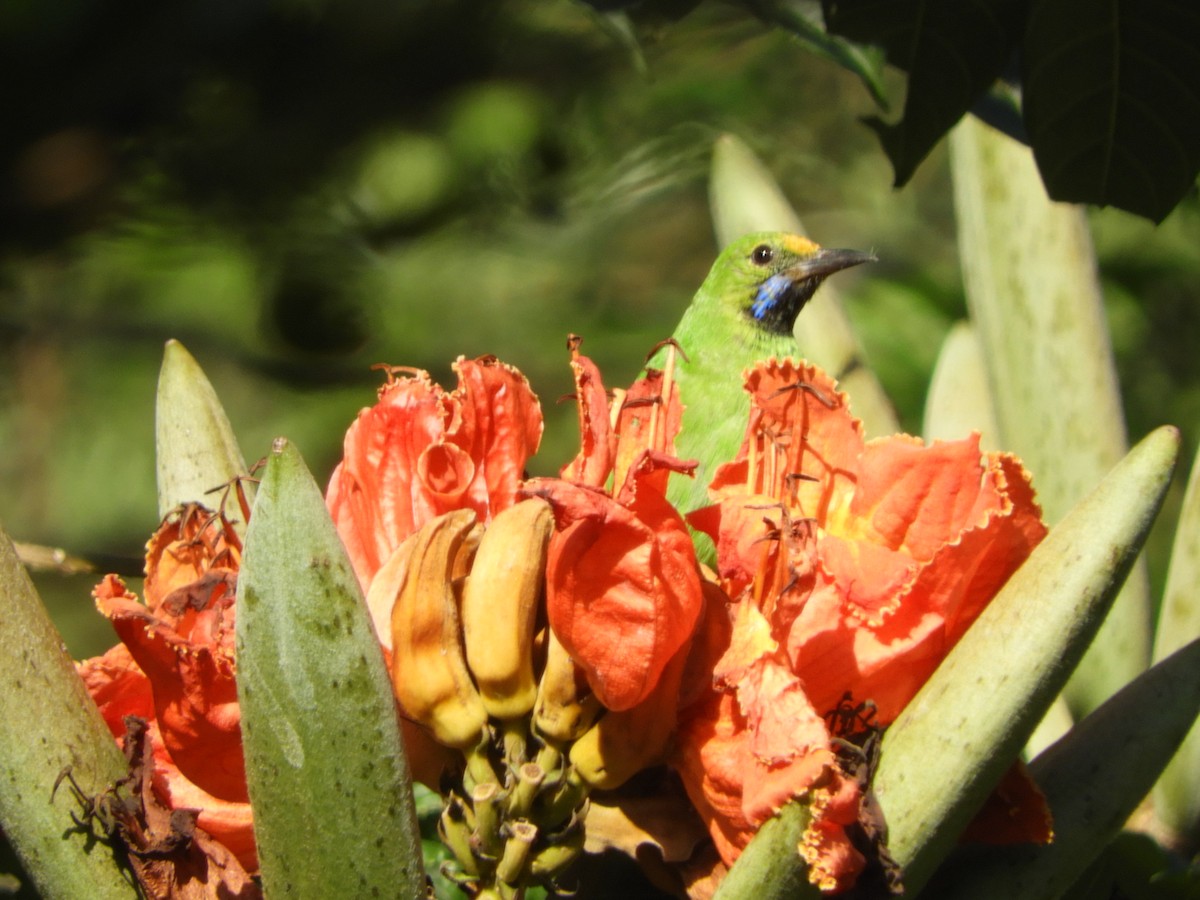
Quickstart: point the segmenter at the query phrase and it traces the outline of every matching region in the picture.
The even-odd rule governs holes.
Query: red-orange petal
[[[723,861],[729,866],[756,832],[756,826],[747,819],[742,806],[743,783],[750,760],[745,724],[732,693],[712,691],[704,703],[694,706],[679,724],[672,763],[680,774],[689,798],[705,823]]]
[[[694,805],[705,822],[724,863],[731,865],[761,825],[791,799],[808,794],[817,786],[827,784],[839,774],[826,732],[824,745],[814,743],[819,726],[814,725],[813,739],[799,742],[807,748],[789,753],[781,743],[776,748],[778,758],[773,762],[757,755],[755,750],[761,739],[781,738],[784,732],[767,727],[765,734],[756,734],[756,724],[746,718],[732,692],[714,692],[705,703],[692,708],[680,723],[673,762]],[[822,810],[813,810],[822,833],[832,833],[843,827]],[[760,707],[753,712],[761,720],[769,711]],[[839,806],[833,808],[840,818],[846,811]],[[852,798],[857,810],[857,794]]]
[[[547,498],[555,509],[556,531],[550,542],[547,566],[547,607],[550,623],[560,641],[584,671],[594,692],[608,709],[628,709],[648,697],[669,660],[692,634],[703,602],[698,569],[685,524],[665,498],[649,487],[640,488],[624,506],[601,491],[554,479],[534,479],[526,489]]]
[[[107,576],[95,590],[98,609],[109,618],[120,638],[149,680],[153,691],[155,715],[171,757],[189,779],[218,797],[239,802],[247,800],[233,659],[218,647],[196,642],[178,634],[171,623],[157,617],[131,597],[117,576]]]
[[[985,474],[978,433],[966,439],[924,446],[918,439],[900,435],[870,441],[855,464],[858,473],[853,498],[843,523],[848,527],[844,533],[832,522],[828,529],[851,537],[866,539],[879,546],[901,552],[918,562],[928,561],[944,544],[954,541],[967,528],[977,523],[987,510],[997,507],[999,500],[993,485]]]
[[[409,377],[392,379],[380,388],[378,403],[361,411],[345,435],[343,461],[334,469],[325,500],[364,590],[377,569],[403,539],[419,527],[414,512],[414,497],[421,493],[417,488],[417,459],[443,435],[446,414],[442,389],[431,381],[427,372],[418,372]]]
[[[610,421],[608,400],[600,371],[591,358],[575,353],[570,363],[574,379],[580,438],[580,450],[575,459],[561,469],[560,475],[563,479],[598,489],[604,485],[614,465],[616,450],[616,441]]]
[[[678,386],[672,382],[668,398],[663,396],[664,372],[652,369],[634,383],[621,399],[616,428],[617,434],[613,480],[614,490],[619,492],[626,483],[629,474],[645,450],[668,456],[674,456],[674,441],[682,424],[682,407]],[[649,483],[659,492],[665,494],[670,471],[690,471],[690,469],[669,469],[665,467],[655,471]]]
[[[476,474],[475,462],[468,453],[456,445],[447,443],[434,443],[421,452],[416,461],[416,475],[420,490],[414,493],[414,519],[419,520],[426,517],[434,518],[444,512],[470,505],[470,493]]]
[[[1033,780],[1025,766],[1018,760],[1006,772],[1001,781],[960,837],[961,841],[1002,845],[1020,843],[1049,844],[1053,838],[1052,816],[1044,794]]]
[[[826,778],[811,791],[809,800],[812,817],[798,849],[809,866],[809,880],[824,893],[835,894],[841,893],[853,887],[865,866],[866,859],[853,845],[846,830],[847,826],[857,823],[861,809],[861,789],[856,780],[847,777],[836,767],[831,767]]]
[[[123,644],[116,644],[101,656],[87,659],[76,664],[77,671],[114,737],[119,737],[125,733],[124,717],[130,715],[149,720],[153,717],[153,696],[149,680]]]
[[[936,548],[927,547],[922,560],[863,539],[845,540],[827,534],[820,539],[821,574],[799,617],[788,625],[787,651],[818,709],[832,708],[845,691],[877,703],[877,722],[885,725],[894,719],[974,620],[1046,533],[1026,474],[1011,457],[988,458],[985,467],[976,463],[973,451],[963,453],[959,447],[957,467],[975,473],[967,482],[979,484],[953,523],[936,526],[916,525],[908,531],[943,529],[946,541]],[[905,444],[899,452],[912,463],[933,468],[946,466],[944,446],[924,457]],[[918,495],[909,502],[922,509],[937,507]],[[940,476],[942,482],[953,482],[954,476]],[[918,518],[939,518],[941,512]],[[974,440],[961,443],[973,449]]]
[[[481,513],[501,511],[515,503],[528,460],[537,452],[543,431],[543,420],[539,402],[521,371],[490,357],[471,359],[459,357],[453,367],[459,378],[459,385],[452,396],[459,406],[459,426],[448,429],[447,439],[457,445],[475,462],[477,473],[470,486],[471,507]],[[439,515],[459,507],[444,507],[438,510]]]
[[[737,459],[748,464],[741,471],[740,492],[769,494],[778,498],[788,497],[796,514],[824,520],[830,509],[842,504],[844,494],[853,488],[856,473],[846,468],[849,461],[856,459],[863,446],[862,425],[849,413],[849,401],[831,377],[817,366],[788,359],[781,361],[771,360],[760,363],[746,374],[746,389],[751,395],[752,410],[745,443]],[[717,490],[734,475],[718,471],[712,487]]]
[[[380,389],[378,403],[362,411],[346,433],[343,460],[334,470],[325,500],[365,592],[374,574],[402,541],[430,519],[456,508],[473,508],[483,522],[515,501],[527,461],[536,451],[542,434],[542,417],[537,399],[521,372],[490,357],[471,360],[460,357],[454,365],[460,385],[448,395],[423,370],[391,379]]]

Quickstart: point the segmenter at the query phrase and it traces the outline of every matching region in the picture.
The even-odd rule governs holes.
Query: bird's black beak
[[[875,260],[874,254],[844,249],[819,249],[814,254],[772,275],[757,285],[757,289],[743,312],[760,328],[771,333],[782,335],[791,333],[798,315],[828,275],[846,268]]]
[[[838,271],[865,263],[877,261],[877,257],[871,253],[847,249],[828,249],[822,248],[813,256],[785,270],[784,274],[797,282],[812,278],[822,279]]]

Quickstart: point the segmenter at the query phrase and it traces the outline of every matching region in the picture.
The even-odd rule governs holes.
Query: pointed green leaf
[[[424,875],[409,773],[389,679],[358,582],[328,514],[320,492],[294,446],[279,438],[269,457],[247,533],[245,554],[238,585],[237,642],[238,686],[248,783],[265,891],[268,896],[320,898],[342,896],[423,897]]]
[[[1057,522],[1124,454],[1127,439],[1093,248],[1082,208],[1049,202],[1029,150],[976,121],[965,120],[953,132],[950,144],[960,251],[969,310],[983,349],[999,428],[998,445],[1019,455],[1030,472],[1048,523]],[[1137,566],[1095,644],[1068,686],[1067,698],[1077,716],[1090,711],[1147,667],[1150,647],[1148,586],[1143,566]]]
[[[981,446],[985,449],[998,449],[996,438],[998,431],[981,348],[973,328],[966,322],[958,322],[947,334],[932,375],[926,401],[923,431],[926,440],[958,440],[975,430],[982,434]]]
[[[863,420],[867,435],[894,434],[899,428],[894,411],[875,374],[863,361],[862,349],[842,308],[835,284],[825,283],[817,297],[797,319],[795,330],[799,354],[815,362],[839,380],[841,389],[854,398],[854,413]],[[802,224],[774,179],[745,143],[732,134],[719,137],[714,146],[710,188],[710,204],[718,242],[722,247],[743,234],[764,230],[778,230],[804,234]]]
[[[1195,641],[1142,674],[1031,763],[1029,772],[1044,791],[1054,815],[1054,842],[1048,846],[975,847],[955,854],[931,888],[931,893],[948,900],[1036,900],[1057,898],[1071,886],[1112,840],[1137,807],[1200,711],[1200,641]]]
[[[928,879],[1020,750],[1096,633],[1155,518],[1171,476],[1179,446],[1178,430],[1164,426],[1145,438],[1051,532],[993,600],[885,734],[874,786],[889,828],[889,849],[904,871],[905,888],[914,894]]]
[[[1183,645],[1200,637],[1200,534],[1200,454],[1193,463],[1177,526],[1156,635],[1154,659],[1163,659]],[[1166,770],[1155,792],[1155,810],[1163,824],[1180,836],[1195,835],[1200,831],[1200,727],[1194,727],[1188,735],[1176,756]]]
[[[0,825],[43,897],[131,898],[137,896],[109,848],[76,829],[70,814],[82,812],[66,784],[54,792],[55,781],[66,766],[85,796],[98,796],[126,774],[125,760],[78,674],[6,534],[0,531],[0,633],[5,637],[0,657]]]
[[[211,492],[248,472],[227,417],[212,386],[194,358],[178,341],[170,340],[166,345],[159,379],[156,406],[156,448],[159,514],[163,515],[182,503],[197,502],[214,509],[221,500],[220,494]],[[225,513],[240,529],[244,527],[240,509],[236,501],[225,504]],[[242,482],[248,502],[253,500],[253,485]]]

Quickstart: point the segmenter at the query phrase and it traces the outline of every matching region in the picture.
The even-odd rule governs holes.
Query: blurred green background
[[[274,435],[291,436],[321,482],[336,464],[346,424],[374,397],[376,361],[422,367],[448,385],[454,357],[493,353],[524,370],[544,403],[548,432],[534,472],[552,473],[574,453],[574,408],[556,401],[571,389],[564,338],[578,332],[613,386],[631,381],[652,344],[669,334],[716,253],[705,192],[712,141],[726,130],[748,142],[774,173],[819,243],[875,250],[879,264],[838,277],[848,310],[908,430],[919,432],[926,388],[943,334],[965,314],[944,146],[935,151],[904,190],[892,191],[890,167],[860,117],[877,111],[856,78],[730,7],[706,3],[678,22],[644,25],[635,36],[575,0],[388,2],[184,0],[175,3],[21,0],[0,8],[0,519],[15,539],[59,547],[128,571],[157,521],[153,464],[155,383],[164,340],[181,339],[212,378],[250,460],[265,454]],[[1091,213],[1132,439],[1166,421],[1182,426],[1189,461],[1200,433],[1200,207],[1193,193],[1160,227],[1112,210]],[[36,579],[76,657],[99,653],[114,640],[88,597],[96,576],[39,574]],[[1161,583],[1175,509],[1169,505],[1150,547],[1152,578]]]

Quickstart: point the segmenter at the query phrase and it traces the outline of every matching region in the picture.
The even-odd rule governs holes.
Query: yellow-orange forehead
[[[820,249],[819,245],[812,241],[804,237],[797,235],[786,235],[781,242],[784,249],[791,253],[801,256],[808,255],[815,252]]]

